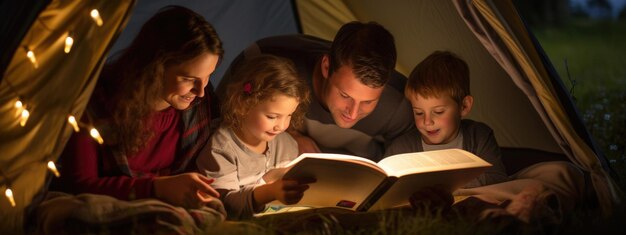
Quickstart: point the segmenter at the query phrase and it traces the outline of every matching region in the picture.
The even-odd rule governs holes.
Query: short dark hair
[[[469,68],[466,62],[453,53],[446,51],[435,51],[418,64],[409,76],[405,90],[405,96],[409,99],[418,95],[427,98],[433,97],[438,98],[442,95],[448,95],[460,105],[464,97],[470,95],[470,87]]]
[[[329,75],[336,71],[340,67],[346,65],[351,66],[352,70],[360,81],[364,84],[370,87],[376,88],[384,86],[388,81],[395,67],[397,56],[394,39],[390,32],[386,30],[383,26],[375,22],[362,23],[354,21],[346,24],[341,27],[337,33],[332,43],[329,54]]]

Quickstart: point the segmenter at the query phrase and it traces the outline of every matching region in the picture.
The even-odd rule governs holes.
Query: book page
[[[397,179],[393,185],[379,198],[369,210],[377,210],[400,206],[409,204],[408,198],[415,192],[425,187],[437,186],[442,187],[446,190],[451,192],[461,187],[484,172],[489,167],[487,166],[458,169],[419,173],[405,175]]]
[[[403,175],[424,172],[429,172],[456,169],[470,168],[475,167],[487,167],[492,165],[472,153],[459,149],[445,149],[447,150],[442,150],[401,154],[391,156],[384,159],[377,164],[386,171],[388,175],[399,177]]]
[[[304,192],[303,198],[295,206],[328,207],[337,207],[351,210],[355,210],[383,180],[387,177],[383,170],[367,159],[360,159],[357,157],[346,157],[345,155],[327,154],[315,154],[312,156],[309,154],[303,154],[304,158],[294,160],[293,164],[288,165],[284,174],[281,178],[288,178],[311,177],[317,179],[317,182],[309,184],[310,188]]]
[[[276,168],[270,170],[264,174],[263,178],[265,182],[271,182],[276,180],[282,178],[285,173],[294,166],[302,161],[306,159],[325,159],[331,161],[337,161],[346,162],[350,163],[364,166],[380,172],[381,173],[385,174],[385,171],[374,162],[368,159],[361,157],[342,154],[318,153],[304,153],[289,163],[282,167]]]

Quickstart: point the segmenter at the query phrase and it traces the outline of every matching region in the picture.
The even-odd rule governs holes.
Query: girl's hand
[[[157,198],[176,206],[181,206],[187,208],[199,208],[214,200],[214,198],[219,198],[219,193],[209,185],[215,180],[210,179],[203,175],[196,173],[186,173],[172,176],[157,177],[154,181],[154,193]]]
[[[254,189],[253,195],[255,202],[255,211],[260,212],[266,204],[272,201],[277,200],[287,205],[296,203],[302,199],[304,191],[305,191],[309,188],[308,184],[316,182],[316,179],[312,178],[302,178],[300,179],[280,179],[270,183],[266,184],[260,185]]]
[[[304,191],[308,190],[310,183],[313,183],[317,180],[310,178],[303,178],[301,179],[282,179],[271,183],[275,200],[277,200],[287,205],[294,204],[298,202],[302,199]]]

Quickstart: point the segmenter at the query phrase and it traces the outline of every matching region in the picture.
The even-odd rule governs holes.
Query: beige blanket
[[[35,212],[36,234],[74,234],[91,233],[98,234],[102,233],[111,234],[186,234],[210,233],[217,226],[221,226],[225,216],[222,203],[216,200],[214,204],[197,209],[187,209],[180,207],[176,207],[155,199],[146,199],[131,201],[122,201],[108,196],[91,194],[82,194],[75,196],[57,192],[49,192],[46,200],[41,203]]]

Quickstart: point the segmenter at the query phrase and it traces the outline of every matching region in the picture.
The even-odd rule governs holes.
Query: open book
[[[303,198],[294,206],[329,207],[337,207],[357,211],[366,211],[383,209],[406,205],[411,194],[423,187],[437,185],[445,187],[451,192],[478,176],[492,165],[471,153],[460,149],[448,149],[444,150],[399,154],[388,157],[377,163],[361,157],[337,154],[309,153],[302,154],[284,167],[270,170],[263,177],[266,182],[270,182],[282,178],[312,177],[317,179],[316,183],[309,184],[310,188],[305,192]]]

